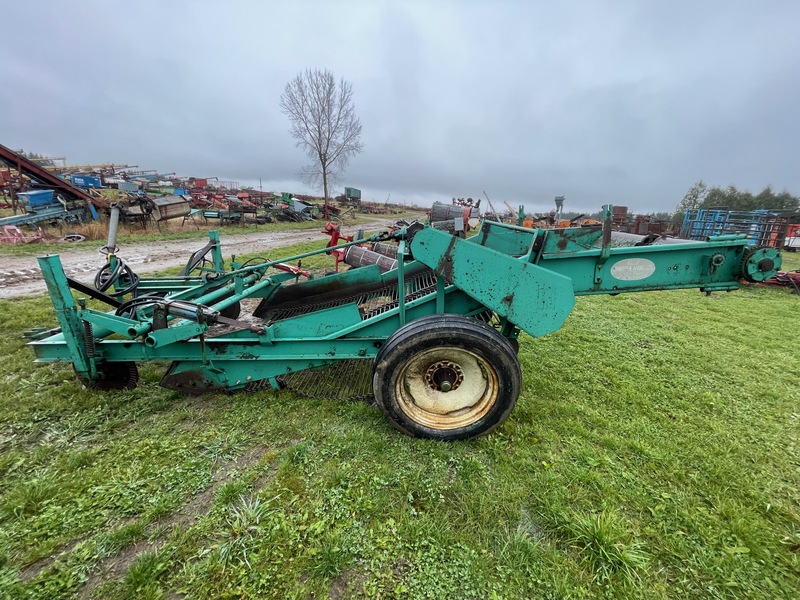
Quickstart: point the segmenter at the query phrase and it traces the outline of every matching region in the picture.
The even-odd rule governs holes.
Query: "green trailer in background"
[[[218,236],[212,231],[209,244],[192,256],[182,276],[124,280],[101,292],[67,278],[57,255],[38,259],[61,327],[57,330],[36,330],[29,334],[37,362],[71,362],[78,377],[88,386],[104,389],[136,387],[138,363],[151,360],[169,363],[160,385],[190,394],[221,390],[280,389],[288,376],[358,362],[369,367],[372,392],[379,408],[394,427],[411,436],[449,440],[465,439],[491,432],[508,418],[520,392],[522,375],[516,353],[519,331],[538,337],[558,330],[569,316],[577,296],[694,288],[707,292],[735,290],[741,280],[764,281],[780,268],[780,250],[748,246],[745,236],[727,235],[696,242],[656,243],[641,237],[635,246],[617,247],[612,242],[611,207],[607,207],[604,226],[543,230],[485,221],[475,236],[465,240],[420,223],[337,246],[274,261],[224,265]],[[389,248],[394,258],[318,278],[292,264],[314,254],[336,252],[363,256]],[[110,309],[94,310],[81,296],[102,300]],[[240,310],[247,304],[256,305],[247,315]]]

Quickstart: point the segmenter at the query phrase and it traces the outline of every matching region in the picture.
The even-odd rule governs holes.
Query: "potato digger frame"
[[[38,258],[60,328],[29,331],[30,345],[38,362],[70,362],[83,384],[100,389],[134,388],[138,381],[137,362],[169,361],[161,386],[190,394],[217,391],[281,389],[284,376],[357,361],[374,361],[370,378],[376,403],[393,427],[412,436],[449,440],[466,439],[490,432],[507,419],[521,391],[521,370],[516,354],[519,331],[538,337],[559,330],[572,310],[576,296],[696,288],[709,293],[737,289],[740,279],[759,282],[772,276],[780,266],[780,250],[748,246],[744,235],[721,235],[702,242],[656,243],[641,237],[635,246],[614,247],[609,205],[604,226],[541,230],[485,221],[476,235],[466,240],[421,224],[278,260],[224,264],[217,232],[210,232],[208,246],[193,254],[182,274],[170,277],[137,278],[130,272],[103,291],[67,278],[57,255]],[[341,251],[389,240],[396,242],[396,261],[388,271],[375,264],[318,277],[289,264],[323,252]],[[243,300],[258,300],[258,307],[245,318],[240,313]],[[90,309],[84,296],[104,302],[111,310]],[[109,256],[109,269],[121,269],[113,252]]]

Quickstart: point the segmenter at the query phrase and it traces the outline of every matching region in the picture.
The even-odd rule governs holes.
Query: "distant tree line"
[[[795,212],[800,210],[800,197],[790,194],[787,190],[777,193],[769,185],[757,194],[742,190],[733,185],[724,188],[716,186],[710,187],[702,180],[692,186],[677,206],[673,221],[681,223],[687,210],[717,208],[738,211],[770,210]]]
[[[646,213],[652,220],[669,221],[679,225],[683,222],[686,211],[697,209],[708,209],[715,208],[736,211],[772,210],[777,211],[800,212],[800,197],[793,195],[786,190],[776,193],[771,186],[765,187],[760,193],[756,194],[740,189],[733,185],[722,187],[716,186],[710,187],[702,180],[693,185],[676,207],[675,212],[662,211]],[[602,210],[585,216],[599,220],[602,219]],[[563,218],[572,218],[579,213],[564,213]]]

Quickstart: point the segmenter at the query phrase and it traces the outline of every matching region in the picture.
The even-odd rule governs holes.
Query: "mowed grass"
[[[374,406],[301,398],[290,392],[187,397],[158,387],[162,365],[143,365],[138,389],[106,393],[80,389],[69,366],[36,365],[20,334],[29,327],[56,324],[47,298],[0,301],[0,598],[351,598],[800,598],[800,360],[797,321],[800,297],[784,289],[748,288],[707,297],[694,290],[581,298],[563,329],[539,340],[522,336],[520,354],[525,388],[507,424],[489,436],[468,442],[442,443],[407,438],[388,426]],[[800,268],[789,254],[784,268]]]

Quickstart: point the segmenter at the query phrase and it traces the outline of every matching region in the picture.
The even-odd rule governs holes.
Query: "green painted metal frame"
[[[706,291],[735,289],[743,274],[766,276],[780,268],[780,252],[765,248],[755,257],[743,236],[727,236],[703,242],[657,246],[611,248],[609,230],[590,228],[539,230],[486,221],[477,236],[465,240],[426,226],[408,241],[405,230],[392,235],[399,243],[397,268],[384,274],[374,265],[300,282],[302,272],[285,264],[332,250],[328,248],[252,265],[232,263],[232,270],[225,271],[216,231],[211,233],[212,268],[194,276],[142,279],[137,293],[164,294],[131,317],[92,309],[74,299],[57,255],[38,259],[62,330],[31,333],[31,346],[39,362],[72,362],[79,377],[92,382],[105,377],[104,364],[110,362],[173,361],[163,384],[180,380],[182,389],[241,389],[265,380],[277,388],[279,375],[329,364],[339,360],[374,358],[385,340],[406,323],[431,314],[451,313],[477,315],[490,310],[500,318],[500,333],[514,339],[521,329],[536,337],[559,330],[573,308],[576,296],[697,287]],[[328,290],[397,285],[397,304],[382,313],[365,318],[354,301],[257,326],[243,326],[223,332],[215,328],[219,312],[246,298],[270,299],[289,282],[296,297],[312,297]],[[413,277],[430,268],[437,276],[433,289],[406,301],[406,291]],[[336,247],[386,239],[384,233]],[[289,270],[267,273],[277,268]]]

